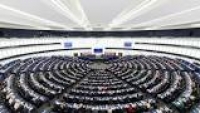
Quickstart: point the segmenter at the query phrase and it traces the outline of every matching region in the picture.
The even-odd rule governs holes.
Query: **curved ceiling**
[[[3,28],[31,29],[48,30],[93,30],[97,31],[112,30],[146,30],[163,29],[167,29],[196,28],[200,26],[200,0],[0,0],[0,27]]]

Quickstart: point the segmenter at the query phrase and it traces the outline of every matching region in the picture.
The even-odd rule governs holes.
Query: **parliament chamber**
[[[200,8],[200,0],[0,0],[0,113],[200,113]]]
[[[75,39],[55,38],[46,38],[40,39],[37,38],[33,39],[1,39],[1,55],[0,78],[1,82],[0,87],[0,112],[3,113],[198,113],[200,110],[200,65],[198,57],[199,53],[198,47],[199,39],[182,39],[181,42],[179,38],[169,39],[157,38],[153,39],[149,38],[129,38],[118,41],[112,38],[100,39],[90,39],[91,46],[100,45],[106,46],[102,51],[96,53],[94,48],[89,48],[87,43],[88,39]],[[121,47],[128,43],[132,43],[131,47]],[[75,46],[74,48],[66,48],[70,45],[69,42]],[[116,47],[110,45],[110,43],[117,43]],[[76,48],[75,43],[78,43]],[[95,47],[99,49],[100,46]]]

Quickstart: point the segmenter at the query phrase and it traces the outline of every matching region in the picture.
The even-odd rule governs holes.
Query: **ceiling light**
[[[17,9],[12,8],[8,6],[1,4],[0,3],[0,8],[11,11],[17,13],[17,15],[22,15],[22,17],[33,21],[42,22],[45,24],[50,25],[61,27],[66,29],[70,29],[67,27],[52,21],[44,19],[35,15],[30,14]]]

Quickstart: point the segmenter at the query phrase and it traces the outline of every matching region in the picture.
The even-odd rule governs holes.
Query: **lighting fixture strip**
[[[30,14],[20,10],[12,8],[8,6],[1,4],[0,3],[0,8],[11,11],[17,14],[17,15],[21,15],[22,17],[32,21],[35,21],[44,23],[46,25],[51,26],[55,26],[60,27],[66,29],[71,29],[68,27],[55,22],[48,20],[42,18],[35,15]]]
[[[144,1],[135,8],[131,10],[127,13],[120,17],[115,19],[110,23],[112,24],[109,24],[109,26],[110,28],[118,26],[129,20],[134,18],[138,16],[141,11],[145,10],[145,9],[150,7],[151,6],[156,2],[159,0],[146,0]]]
[[[63,14],[65,16],[79,25],[85,28],[86,29],[88,25],[87,23],[86,25],[87,21],[86,24],[84,20],[88,20],[84,18],[86,16],[82,16],[84,17],[82,19],[78,19],[68,8],[65,4],[61,3],[63,2],[59,0],[50,0],[51,2],[52,3],[57,7],[63,12],[65,12],[60,14]],[[79,10],[82,9],[82,7],[81,9],[79,5]],[[82,12],[81,10],[82,14],[84,14],[83,11]]]
[[[189,13],[196,10],[200,10],[200,6],[194,8],[192,8],[188,10],[186,10],[176,13],[161,17],[162,18],[159,18],[145,22],[141,23],[142,24],[133,25],[132,27],[146,26],[147,25],[159,22],[160,21],[161,21],[172,18],[176,16],[182,15],[186,13]]]
[[[27,29],[39,29],[46,30],[50,30],[50,28],[41,26],[36,26],[28,24],[21,24],[7,20],[2,20],[0,19],[0,27],[7,27],[5,25],[1,26],[3,25],[1,23],[8,24],[9,26],[9,24],[13,26],[15,27],[13,28],[24,28],[25,27]],[[23,27],[18,27],[21,26]]]

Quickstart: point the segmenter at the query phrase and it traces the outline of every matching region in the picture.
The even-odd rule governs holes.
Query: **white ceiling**
[[[52,30],[140,30],[163,29],[186,28],[193,28],[200,27],[200,0],[0,0],[0,28],[10,28],[29,29]]]

